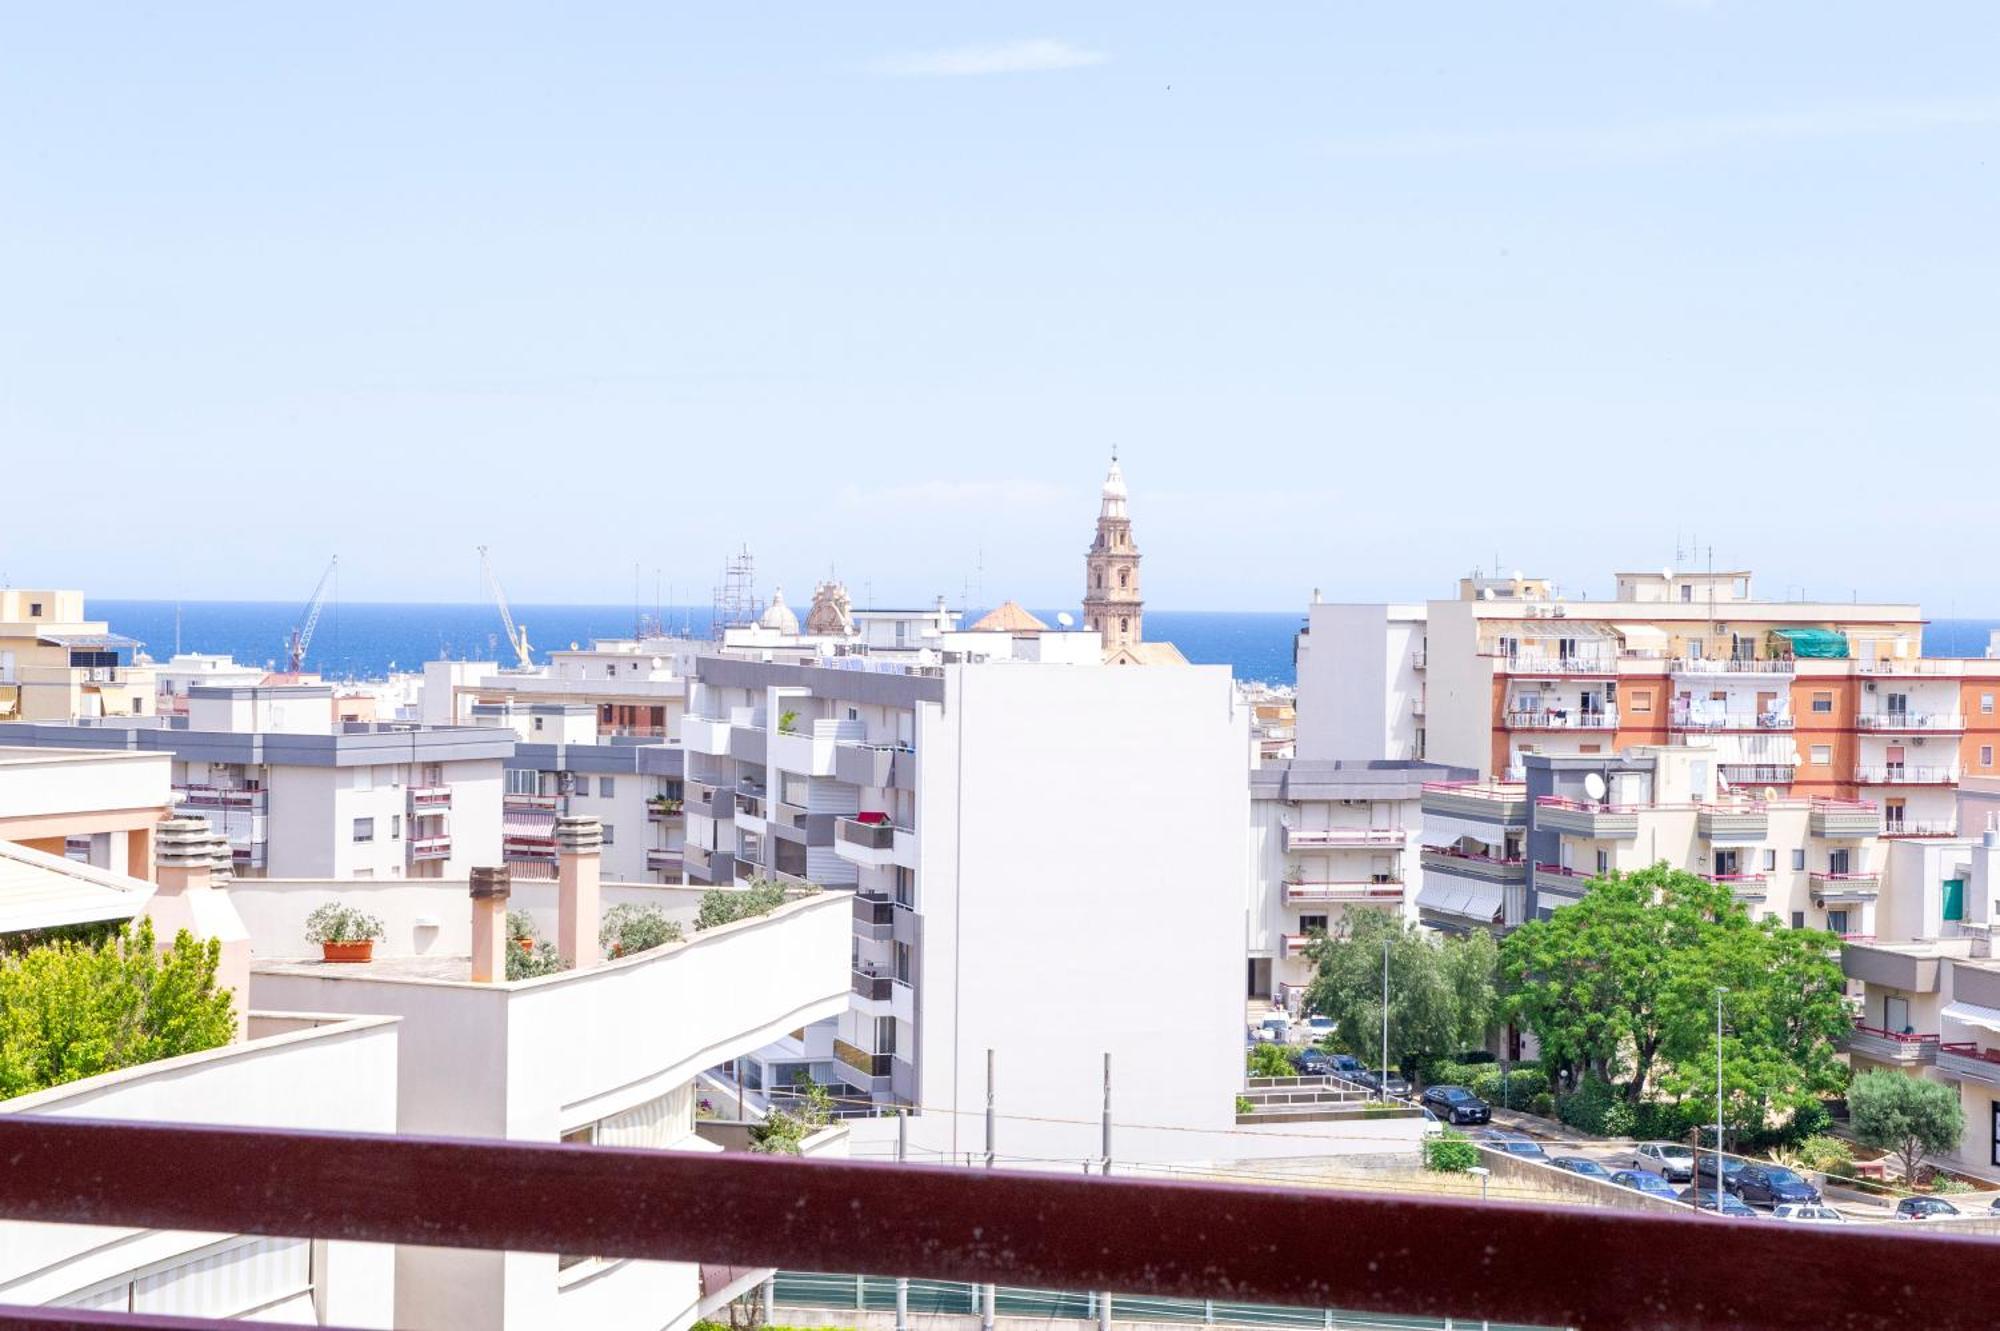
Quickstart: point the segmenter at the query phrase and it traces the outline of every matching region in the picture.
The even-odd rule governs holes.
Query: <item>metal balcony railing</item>
[[[1625,1328],[1893,1331],[1972,1331],[1992,1326],[1991,1294],[1977,1273],[2000,1255],[1992,1237],[1948,1234],[1949,1222],[1872,1228],[1738,1222],[1709,1216],[1226,1184],[543,1143],[239,1129],[0,1115],[0,1215],[12,1220],[538,1252],[588,1252],[610,1258],[839,1272],[1113,1293],[1147,1297],[1242,1301],[1373,1314],[1610,1330]],[[144,1326],[220,1331],[241,1323],[36,1309],[4,1309],[0,1326]],[[1479,1261],[1440,1260],[1440,1235],[1477,1235]],[[1825,1278],[1745,1279],[1745,1271],[1815,1273]]]

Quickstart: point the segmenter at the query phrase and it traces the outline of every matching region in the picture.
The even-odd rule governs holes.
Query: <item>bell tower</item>
[[[1127,487],[1114,449],[1103,487],[1094,543],[1087,554],[1087,582],[1083,604],[1085,628],[1098,631],[1107,654],[1143,642],[1140,555],[1133,541],[1127,503]]]

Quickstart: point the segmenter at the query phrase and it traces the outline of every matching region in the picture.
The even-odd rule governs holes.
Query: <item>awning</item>
[[[1772,630],[1772,636],[1782,640],[1790,646],[1792,655],[1799,658],[1834,659],[1847,659],[1850,654],[1848,640],[1844,634],[1832,630],[1817,628],[1781,628]]]
[[[1504,909],[1504,890],[1498,885],[1468,882],[1464,880],[1435,880],[1427,876],[1418,894],[1417,904],[1420,911],[1454,918],[1483,926],[1497,922]]]
[[[46,632],[37,634],[37,639],[41,644],[73,648],[117,649],[124,648],[136,648],[143,645],[141,641],[124,635],[113,633],[77,633]]]
[[[2000,1033],[2000,1010],[1968,1003],[1953,1002],[1943,1005],[1940,1011],[1942,1017],[1993,1032]]]
[[[1635,652],[1665,654],[1670,642],[1666,631],[1654,625],[1618,623],[1612,626],[1622,639],[1627,650]]]
[[[0,934],[88,923],[129,920],[143,909],[154,892],[152,884],[16,844],[0,842]]]

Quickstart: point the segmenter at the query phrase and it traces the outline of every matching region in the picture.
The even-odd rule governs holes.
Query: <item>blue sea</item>
[[[494,659],[503,647],[498,612],[489,604],[352,603],[326,606],[309,651],[307,667],[331,678],[371,677],[443,657]],[[287,636],[302,612],[295,602],[185,602],[91,600],[88,613],[109,622],[113,630],[141,640],[154,658],[164,660],[177,650],[225,653],[244,663],[282,665]],[[1174,642],[1193,663],[1229,665],[1238,679],[1286,685],[1294,684],[1293,638],[1303,622],[1302,612],[1149,611],[1144,622],[1148,638]],[[634,634],[637,621],[631,606],[520,605],[513,608],[537,652]],[[1981,656],[1996,620],[1940,620],[1926,626],[1925,652],[1935,656]],[[704,607],[646,608],[672,632],[707,636],[711,611]],[[1054,623],[1056,611],[1036,611],[1045,621]]]

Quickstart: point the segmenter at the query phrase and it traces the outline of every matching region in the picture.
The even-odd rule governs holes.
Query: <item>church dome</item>
[[[795,636],[799,631],[799,621],[796,614],[784,604],[781,587],[774,587],[772,600],[759,619],[760,627]]]
[[[1102,498],[1123,500],[1128,497],[1126,483],[1119,463],[1114,453],[1102,490]]]

